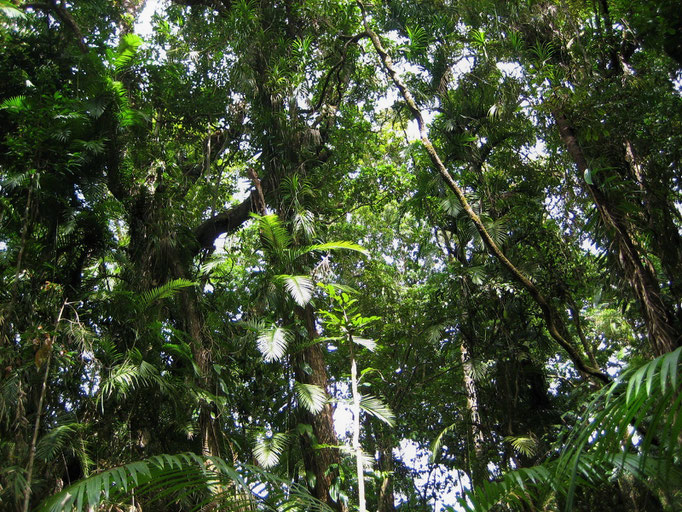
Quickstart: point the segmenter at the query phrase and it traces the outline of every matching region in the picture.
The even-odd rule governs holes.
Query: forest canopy
[[[682,505],[682,11],[672,0],[630,2],[621,0],[84,0],[0,1],[0,510],[12,511],[284,510],[289,511],[679,511]]]

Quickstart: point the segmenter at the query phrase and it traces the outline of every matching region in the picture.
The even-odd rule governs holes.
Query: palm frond
[[[263,468],[268,469],[278,464],[282,453],[289,441],[289,436],[283,433],[275,433],[270,436],[258,436],[255,441],[253,452],[258,462]]]
[[[261,331],[257,340],[257,344],[258,348],[266,362],[277,361],[283,357],[289,343],[291,336],[287,329],[273,325],[271,327]]]
[[[360,408],[366,412],[391,426],[395,426],[395,417],[388,405],[378,398],[370,395],[361,395]]]
[[[298,256],[311,252],[338,250],[349,250],[359,252],[366,256],[369,256],[369,252],[361,246],[355,243],[347,241],[338,241],[336,242],[330,242],[302,247],[298,252]]]
[[[355,336],[352,338],[353,342],[366,348],[372,352],[376,351],[377,345],[376,341],[372,339],[356,337]]]
[[[160,286],[147,291],[140,294],[138,300],[142,310],[146,310],[147,309],[156,302],[172,296],[180,290],[189,287],[197,285],[193,282],[185,279],[173,279]]]
[[[9,97],[0,104],[0,110],[8,110],[12,112],[19,112],[27,108],[25,96],[19,96]]]
[[[154,501],[177,502],[190,498],[194,511],[211,503],[226,511],[261,510],[273,511],[284,510],[305,510],[321,512],[332,512],[330,507],[311,496],[305,488],[252,465],[243,465],[236,467],[217,457],[204,457],[189,453],[174,455],[160,455],[101,472],[73,484],[39,504],[35,512],[83,512],[97,509],[101,503],[122,504],[128,502],[133,492],[137,500],[144,498]]]
[[[263,216],[251,214],[257,221],[259,227],[261,239],[264,245],[273,252],[278,253],[290,247],[292,240],[291,236],[282,223],[278,216],[273,214]]]
[[[524,455],[524,456],[531,457],[535,455],[537,448],[537,440],[532,436],[508,436],[503,439],[507,442],[509,442],[516,451]]]
[[[626,473],[664,491],[679,488],[682,483],[682,469],[679,464],[682,450],[679,440],[682,435],[682,382],[679,378],[682,347],[638,367],[626,370],[615,382],[595,393],[592,401],[579,415],[579,422],[571,427],[562,440],[563,448],[559,456],[538,466],[511,471],[495,482],[488,482],[470,491],[460,503],[469,510],[486,511],[501,502],[509,503],[520,500],[535,499],[549,492],[555,492],[565,497],[565,511],[573,508],[576,490],[584,485],[602,482],[615,475]]]
[[[143,360],[139,352],[131,351],[123,362],[112,369],[108,375],[102,381],[99,392],[98,401],[103,409],[104,401],[113,396],[120,398],[124,398],[131,392],[140,387],[147,387],[155,385],[162,391],[167,394],[172,394],[173,388],[171,384],[160,374],[158,369],[150,363]]]
[[[292,298],[299,306],[303,307],[308,304],[308,303],[312,297],[314,286],[312,280],[307,276],[281,275],[275,276],[275,280],[283,283]]]
[[[327,400],[327,395],[324,389],[319,386],[295,382],[294,387],[299,403],[306,409],[313,414],[316,414],[322,411]]]
[[[77,422],[65,422],[56,426],[40,438],[36,447],[36,457],[40,460],[47,462],[55,459],[64,449],[67,444],[78,431],[83,429],[83,425]]]
[[[443,429],[432,443],[430,450],[431,451],[430,458],[430,463],[435,463],[438,459],[443,443],[443,440],[446,435],[455,429],[456,425],[455,423],[449,425]]]

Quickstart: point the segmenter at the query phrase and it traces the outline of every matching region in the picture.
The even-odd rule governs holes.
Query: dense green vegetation
[[[10,511],[369,510],[676,511],[682,509],[682,171],[682,9],[673,1],[334,0],[44,0],[0,0],[0,509]]]

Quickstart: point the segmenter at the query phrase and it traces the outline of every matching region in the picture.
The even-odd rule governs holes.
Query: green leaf
[[[7,110],[17,113],[27,109],[26,98],[22,95],[9,98],[0,103],[0,109]]]
[[[143,310],[147,309],[153,305],[156,302],[172,296],[180,290],[189,287],[196,286],[196,283],[185,279],[173,279],[162,285],[141,294],[138,300]]]
[[[317,414],[322,411],[327,400],[327,396],[325,390],[318,386],[311,384],[307,384],[295,382],[294,387],[299,403],[306,409],[313,414]]]
[[[261,332],[257,340],[258,348],[266,362],[279,361],[285,354],[291,335],[286,329],[274,325],[271,327]]]
[[[301,251],[303,253],[317,251],[340,250],[349,250],[359,252],[366,256],[369,256],[369,252],[365,249],[359,245],[351,242],[343,241],[337,242],[331,242],[304,247]]]
[[[361,395],[360,408],[367,413],[372,415],[391,426],[395,426],[395,416],[389,407],[380,399],[369,395]]]
[[[592,177],[592,172],[589,170],[591,169],[585,169],[584,174],[584,181],[590,185],[594,186],[594,183]]]

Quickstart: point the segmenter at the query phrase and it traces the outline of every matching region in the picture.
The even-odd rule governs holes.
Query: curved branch
[[[588,365],[574,346],[562,333],[563,330],[558,312],[553,308],[548,300],[528,277],[524,274],[511,262],[497,245],[487,230],[479,216],[475,213],[465,196],[464,192],[455,181],[444,165],[437,152],[427,135],[425,122],[421,112],[409,90],[398,74],[389,55],[383,46],[377,34],[370,28],[366,18],[364,6],[361,0],[356,0],[363,14],[363,21],[365,29],[369,36],[385,70],[401,94],[418,125],[421,141],[434,165],[445,182],[458,199],[462,207],[476,227],[489,252],[510,272],[515,281],[528,291],[536,304],[540,307],[547,328],[551,336],[565,351],[578,370],[582,373],[604,383],[609,383],[612,379],[601,371]]]

